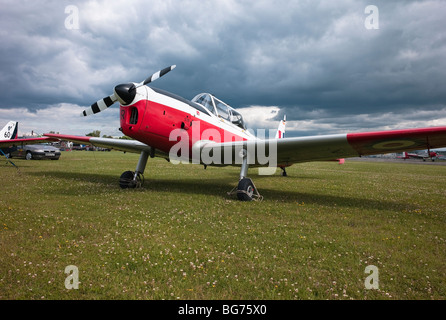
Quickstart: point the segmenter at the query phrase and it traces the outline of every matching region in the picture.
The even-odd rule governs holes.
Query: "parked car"
[[[9,157],[24,158],[28,160],[35,159],[45,159],[58,160],[61,154],[59,149],[47,144],[37,144],[33,145],[18,146],[9,152]]]

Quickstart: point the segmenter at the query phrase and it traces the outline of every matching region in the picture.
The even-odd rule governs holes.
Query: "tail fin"
[[[286,115],[285,115],[283,120],[280,121],[277,132],[276,131],[275,139],[279,139],[284,138],[285,134],[286,120]]]
[[[0,140],[8,140],[15,139],[17,138],[18,130],[18,122],[13,121],[9,121],[5,126],[0,132]]]

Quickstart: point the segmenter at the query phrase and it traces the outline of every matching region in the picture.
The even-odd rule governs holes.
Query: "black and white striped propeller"
[[[129,83],[117,85],[114,89],[114,93],[98,101],[93,104],[87,109],[82,112],[80,116],[86,116],[98,113],[106,109],[112,105],[117,101],[122,105],[130,104],[133,100],[136,94],[136,89],[144,85],[146,85],[158,79],[174,69],[176,65],[171,66],[163,69],[153,74],[142,82],[136,84],[134,83]]]

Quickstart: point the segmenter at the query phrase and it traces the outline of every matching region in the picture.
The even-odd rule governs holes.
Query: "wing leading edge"
[[[151,155],[166,158],[165,154],[143,143],[136,140],[129,140],[108,138],[104,138],[84,136],[67,135],[55,134],[44,134],[46,136],[57,139],[69,141],[76,143],[93,145],[99,147],[108,148],[126,152],[139,153],[143,151],[147,152]]]
[[[39,143],[54,142],[58,141],[58,139],[56,139],[48,137],[38,137],[36,138],[32,138],[16,139],[4,140],[0,140],[0,148],[10,147],[22,145],[39,144]]]

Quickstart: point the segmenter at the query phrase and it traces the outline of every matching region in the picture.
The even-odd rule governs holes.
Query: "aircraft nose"
[[[136,88],[134,84],[132,83],[125,83],[127,84],[123,84],[117,85],[114,89],[115,95],[116,95],[121,105],[127,105],[131,103],[134,99],[136,94]]]

